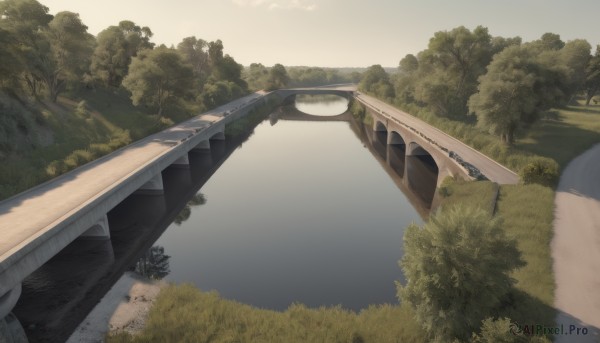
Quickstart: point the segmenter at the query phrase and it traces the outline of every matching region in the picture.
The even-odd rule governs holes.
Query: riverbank
[[[93,309],[70,337],[66,343],[93,342],[103,342],[106,336],[122,332],[134,335],[143,329],[149,312],[161,289],[166,286],[167,282],[150,280],[132,272],[126,272]]]

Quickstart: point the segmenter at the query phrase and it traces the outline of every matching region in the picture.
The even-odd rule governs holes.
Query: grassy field
[[[387,305],[373,306],[358,313],[344,310],[338,307],[311,309],[299,304],[292,305],[286,311],[280,312],[260,309],[221,298],[214,292],[202,292],[190,285],[171,285],[162,291],[154,304],[143,332],[135,336],[123,333],[107,337],[107,342],[272,342],[300,343],[315,342],[349,343],[372,342],[384,343],[409,342],[422,343],[423,332],[413,318],[412,310],[408,307]]]

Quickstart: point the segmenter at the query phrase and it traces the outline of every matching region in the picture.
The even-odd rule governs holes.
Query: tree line
[[[184,38],[177,46],[156,45],[150,41],[153,35],[150,27],[138,25],[132,21],[124,20],[101,31],[96,37],[92,35],[77,13],[66,11],[51,15],[48,8],[35,0],[5,0],[0,2],[0,86],[2,90],[15,96],[28,95],[36,99],[46,98],[56,103],[59,95],[71,90],[100,87],[111,88],[125,87],[131,94],[131,100],[136,105],[142,105],[162,116],[166,107],[180,103],[194,104],[201,109],[212,108],[248,93],[248,84],[242,75],[243,67],[231,56],[224,53],[222,40],[208,41],[193,36]],[[288,78],[285,68],[279,64],[267,71],[268,77],[261,88],[276,88],[286,86]]]
[[[487,28],[479,26],[472,31],[462,26],[448,31],[436,32],[430,40],[427,48],[416,55],[409,54],[400,60],[397,73],[390,75],[379,65],[371,66],[364,74],[359,84],[360,89],[402,107],[415,107],[429,111],[438,116],[458,120],[468,120],[475,116],[479,126],[498,136],[506,144],[513,144],[517,130],[526,128],[539,119],[541,114],[551,108],[563,106],[573,102],[578,95],[583,95],[587,106],[600,88],[600,47],[596,48],[595,54],[591,55],[591,46],[586,40],[580,39],[563,42],[558,34],[544,33],[540,39],[524,43],[520,37],[495,37],[490,35]]]

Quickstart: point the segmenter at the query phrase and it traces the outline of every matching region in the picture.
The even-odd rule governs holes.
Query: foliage
[[[413,318],[412,310],[405,306],[379,305],[362,310],[359,314],[337,307],[311,309],[299,304],[291,305],[285,312],[280,312],[255,308],[229,300],[221,299],[216,292],[203,293],[191,285],[171,285],[162,290],[151,310],[144,331],[134,336],[124,333],[107,337],[108,342],[271,342],[301,343],[312,342],[338,342],[342,343],[375,342],[383,343],[408,342],[423,342],[422,332]]]
[[[505,302],[514,282],[508,273],[513,270],[524,265],[515,241],[506,237],[498,218],[493,218],[484,210],[459,206],[435,215],[421,228],[414,224],[408,227],[404,237],[404,248],[405,254],[400,263],[408,282],[404,287],[398,283],[398,295],[402,302],[410,304],[415,310],[416,317],[432,340],[444,342],[453,339],[465,339],[478,328],[482,320],[488,317]]]
[[[554,187],[559,177],[559,167],[556,161],[548,158],[536,157],[529,162],[521,171],[520,174],[522,182],[526,184],[535,183],[550,187]]]
[[[523,343],[528,341],[523,335],[515,335],[510,331],[513,324],[509,318],[500,318],[495,320],[490,317],[486,319],[482,322],[481,331],[480,335],[474,334],[470,341],[472,343]]]
[[[123,86],[132,93],[131,98],[135,106],[142,104],[158,107],[158,115],[161,116],[165,106],[177,98],[182,96],[188,91],[192,84],[192,72],[191,67],[183,63],[181,55],[175,50],[164,47],[160,47],[152,50],[144,50],[139,53],[137,57],[133,58],[129,69],[129,73],[123,81]]]
[[[442,31],[436,32],[429,42],[428,48],[419,54],[419,77],[415,79],[415,95],[417,100],[427,104],[436,114],[447,117],[454,116],[460,116],[466,114],[467,100],[475,92],[477,85],[477,78],[485,72],[485,68],[491,59],[492,55],[491,37],[486,28],[479,26],[472,31],[462,26],[449,31]]]
[[[502,142],[512,144],[518,128],[535,122],[540,116],[542,112],[560,103],[565,96],[556,81],[559,77],[558,73],[539,61],[537,51],[530,46],[524,45],[510,47],[497,54],[488,67],[488,72],[480,78],[479,92],[473,95],[469,101],[469,107],[471,111],[477,114],[480,126],[487,129],[492,133],[500,136]]]
[[[69,84],[73,85],[83,81],[82,75],[87,71],[95,42],[93,36],[87,32],[87,27],[81,21],[78,14],[71,12],[64,11],[58,13],[48,24],[48,28],[46,37],[49,44],[49,53],[45,62],[40,70],[40,75],[49,92],[50,100],[56,102],[59,94],[65,90]]]
[[[591,100],[596,94],[600,88],[600,46],[597,46],[594,56],[590,58],[586,67],[585,72],[585,79],[584,86],[586,94],[586,99],[585,106],[589,105]]]
[[[286,87],[290,80],[285,67],[280,64],[275,64],[269,71],[266,87],[267,90],[281,89]]]
[[[389,101],[394,98],[394,90],[393,86],[390,81],[389,76],[386,72],[381,65],[373,65],[366,70],[363,74],[362,78],[358,86],[359,89],[367,93],[386,100]]]
[[[99,33],[97,39],[97,45],[92,56],[90,68],[92,77],[100,81],[107,86],[118,87],[128,72],[128,68],[132,58],[137,55],[140,50],[153,48],[154,44],[149,41],[152,36],[151,30],[147,27],[142,28],[129,21],[121,21],[118,26],[111,26]]]
[[[342,72],[337,69],[330,68],[308,67],[289,67],[287,68],[290,79],[289,86],[294,87],[303,87],[318,86],[345,83],[358,83],[360,80],[360,74],[357,72]]]

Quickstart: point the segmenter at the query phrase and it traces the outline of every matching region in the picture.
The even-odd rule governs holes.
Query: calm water
[[[396,303],[394,281],[402,277],[397,262],[402,255],[402,237],[404,228],[412,222],[422,222],[419,214],[353,132],[348,122],[304,122],[280,120],[274,125],[264,122],[256,128],[254,136],[232,155],[200,190],[206,200],[205,205],[193,207],[188,220],[180,224],[173,224],[155,244],[164,248],[165,254],[170,255],[170,272],[165,279],[175,282],[191,282],[204,290],[216,290],[225,297],[264,308],[284,309],[296,301],[311,306],[340,304],[349,309],[361,309],[373,303]],[[297,103],[298,110],[319,115],[343,113],[347,107],[346,100],[324,103]]]
[[[30,342],[63,342],[126,270],[136,270],[142,274],[178,283],[191,282],[203,290],[216,290],[224,297],[264,308],[283,310],[295,301],[309,306],[338,305],[355,310],[364,308],[371,304],[396,303],[394,280],[402,280],[401,270],[397,263],[402,255],[402,238],[405,227],[412,222],[422,223],[421,217],[427,214],[429,188],[435,187],[435,178],[427,164],[415,164],[408,169],[404,167],[404,151],[402,147],[386,146],[384,138],[356,122],[343,122],[338,115],[330,120],[323,116],[340,114],[347,109],[347,100],[327,97],[323,101],[301,97],[296,109],[278,109],[250,133],[231,140],[211,142],[211,152],[190,153],[190,168],[167,168],[162,174],[165,187],[164,195],[132,195],[108,213],[111,232],[111,241],[76,240],[30,276],[23,283],[23,293],[14,311],[26,330]],[[406,181],[402,175],[417,169],[421,185]],[[301,118],[315,121],[299,121],[297,113],[314,114]]]

